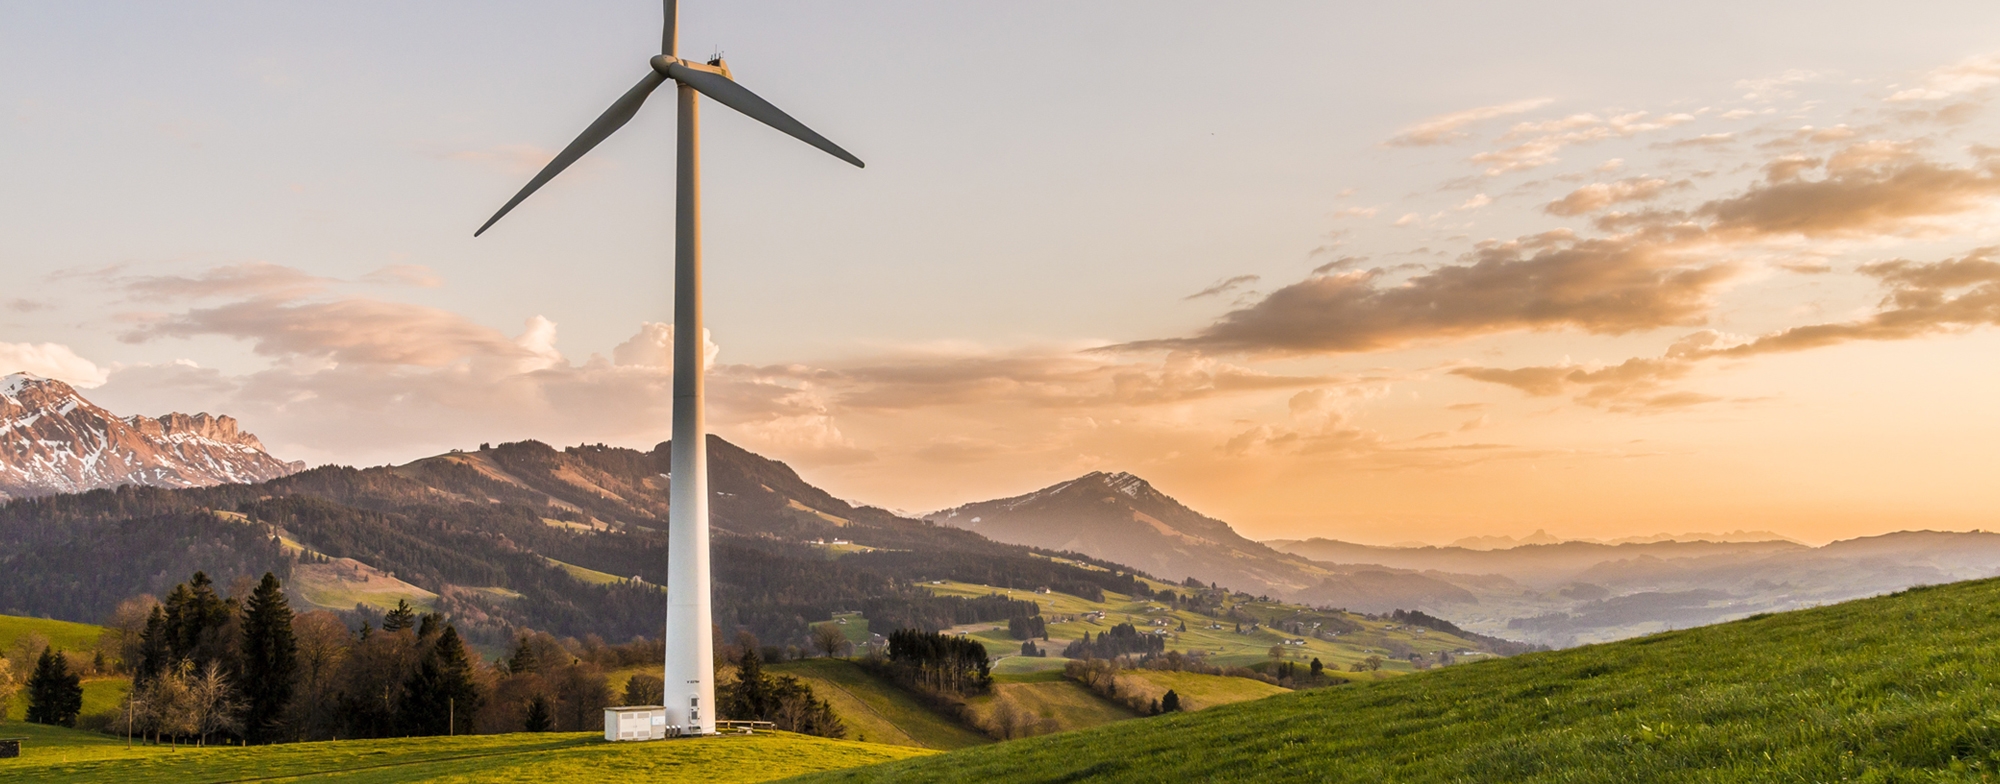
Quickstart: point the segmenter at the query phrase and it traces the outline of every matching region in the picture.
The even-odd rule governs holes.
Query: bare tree
[[[141,657],[142,635],[152,608],[159,605],[158,599],[151,594],[142,594],[120,602],[106,620],[107,632],[99,637],[98,650],[105,653],[106,657],[118,661],[128,673],[137,666]]]
[[[8,708],[12,703],[14,696],[22,686],[22,679],[17,676],[12,664],[8,659],[0,658],[0,720],[6,720]]]
[[[191,678],[188,685],[189,703],[195,728],[202,746],[210,736],[215,733],[238,730],[238,715],[244,703],[216,661],[210,661],[202,671]]]
[[[829,622],[815,625],[811,629],[811,642],[814,648],[820,651],[827,657],[831,657],[838,653],[847,641],[844,633],[837,624]]]
[[[296,615],[292,624],[297,646],[298,684],[292,704],[293,722],[302,736],[319,739],[332,737],[338,717],[335,712],[340,691],[341,668],[350,655],[354,637],[337,615],[323,610]]]

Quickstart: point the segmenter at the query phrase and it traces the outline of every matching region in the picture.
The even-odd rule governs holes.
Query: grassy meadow
[[[1980,580],[1580,648],[1459,665],[1408,677],[1298,693],[866,768],[806,777],[801,781],[1237,781],[1563,782],[1970,781],[2000,778],[2000,580]]]
[[[905,691],[868,673],[851,661],[821,658],[767,665],[770,671],[795,676],[807,683],[818,697],[829,700],[847,727],[849,738],[887,744],[945,750],[992,743],[991,739],[930,708]]]
[[[1064,645],[1086,633],[1099,634],[1120,623],[1132,623],[1143,632],[1155,628],[1154,619],[1165,620],[1170,631],[1168,649],[1204,652],[1217,665],[1251,666],[1269,662],[1268,649],[1286,640],[1305,638],[1305,645],[1286,647],[1286,659],[1303,663],[1317,657],[1331,670],[1350,680],[1373,680],[1416,671],[1409,662],[1388,658],[1377,672],[1351,673],[1348,668],[1372,655],[1386,655],[1389,642],[1423,654],[1478,648],[1473,643],[1450,634],[1366,619],[1352,614],[1325,612],[1281,602],[1246,601],[1237,606],[1259,619],[1311,622],[1335,615],[1364,627],[1331,640],[1274,631],[1267,626],[1238,635],[1233,625],[1191,611],[1170,609],[1161,603],[1108,591],[1100,602],[1058,592],[1045,593],[941,580],[923,586],[936,594],[973,597],[996,593],[1012,598],[1038,602],[1044,617],[1073,617],[1077,620],[1048,623],[1049,642],[1035,641],[1055,659]],[[1009,638],[1005,621],[962,625],[952,628],[982,642],[993,656],[1010,656],[1020,651],[1021,641]],[[1148,580],[1154,590],[1186,590],[1171,584]],[[1007,671],[1011,657],[996,664],[996,671]],[[1101,620],[1083,617],[1095,611],[1106,614]],[[1188,631],[1177,631],[1184,622]]]
[[[172,781],[178,784],[271,779],[372,784],[392,782],[469,782],[631,781],[724,783],[765,781],[803,773],[882,762],[930,753],[922,749],[822,739],[784,733],[638,743],[607,743],[596,733],[547,733],[349,741],[249,747],[182,748],[134,746],[91,733],[10,722],[0,725],[0,737],[29,737],[20,759],[0,761],[0,782],[80,782]]]

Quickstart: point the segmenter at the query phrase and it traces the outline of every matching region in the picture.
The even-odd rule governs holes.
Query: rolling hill
[[[534,441],[435,456],[405,465],[364,469],[323,467],[256,484],[170,489],[135,486],[6,502],[0,513],[0,613],[100,620],[121,600],[142,593],[160,594],[198,569],[224,586],[271,571],[287,582],[301,607],[366,610],[370,616],[399,599],[445,612],[463,633],[490,644],[506,641],[521,626],[579,638],[593,633],[614,640],[657,635],[664,611],[667,444],[646,452],[589,445],[558,450]],[[806,623],[857,609],[887,628],[942,628],[982,613],[1013,613],[1007,606],[932,595],[915,585],[935,578],[1045,586],[1080,593],[1135,590],[1137,578],[1121,566],[1052,560],[1027,548],[841,501],[804,481],[790,468],[710,437],[715,619],[725,629],[746,628],[768,642],[803,644]],[[858,546],[838,555],[810,541],[837,537]]]
[[[1654,781],[1951,781],[1992,779],[2000,762],[2000,717],[1991,697],[2000,687],[2000,579],[1911,589],[1898,594],[1616,642],[1452,667],[1403,678],[1312,691],[877,766],[803,777],[802,782],[1202,780],[1613,782]]]

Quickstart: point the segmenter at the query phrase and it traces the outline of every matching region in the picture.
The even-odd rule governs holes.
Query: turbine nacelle
[[[684,69],[709,73],[734,80],[725,62],[719,59],[711,63],[703,63],[685,60],[669,55],[656,55],[648,62],[658,74],[682,81],[675,73],[675,69]]]

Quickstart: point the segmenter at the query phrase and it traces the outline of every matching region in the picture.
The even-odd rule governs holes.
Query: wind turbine
[[[678,119],[673,396],[670,477],[668,605],[665,634],[664,696],[667,723],[696,734],[713,734],[715,724],[710,591],[709,524],[704,412],[704,355],[702,322],[699,181],[699,93],[860,168],[862,161],[734,81],[726,64],[719,57],[704,64],[677,58],[677,0],[664,0],[663,53],[650,59],[650,71],[564,149],[474,234],[479,236],[530,195],[628,122],[655,89],[671,80],[677,84]]]

